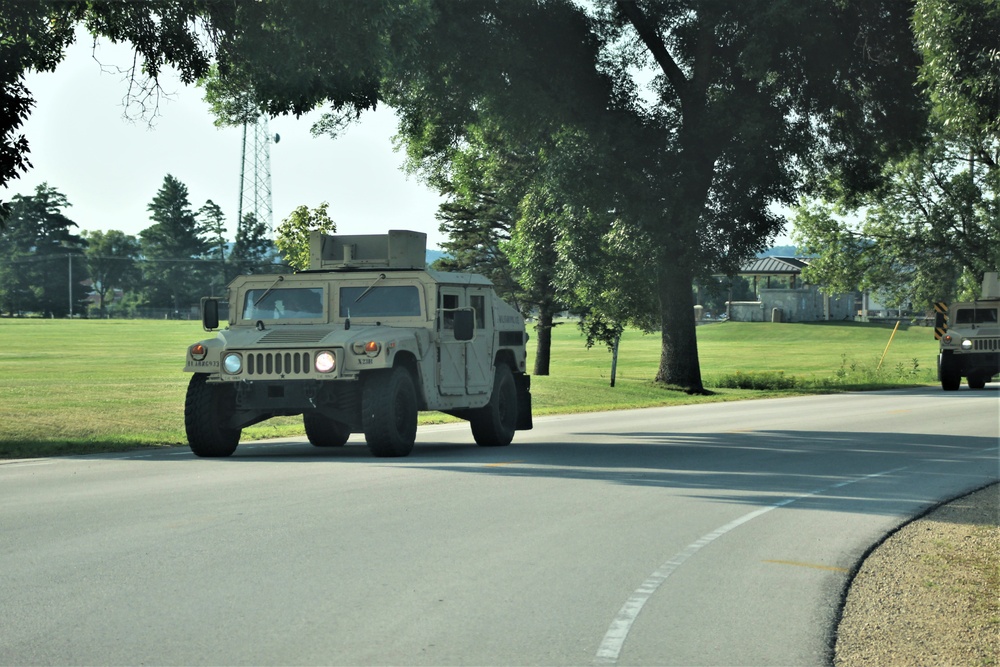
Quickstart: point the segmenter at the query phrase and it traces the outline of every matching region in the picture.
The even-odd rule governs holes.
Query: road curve
[[[1000,387],[990,384],[984,391],[923,389],[754,401],[543,418],[506,448],[476,448],[465,424],[422,428],[413,454],[404,460],[373,459],[360,441],[322,450],[297,439],[245,444],[228,460],[197,459],[184,449],[3,462],[0,470],[0,664],[266,664],[827,665],[830,660],[830,635],[849,571],[881,536],[928,507],[999,479]]]

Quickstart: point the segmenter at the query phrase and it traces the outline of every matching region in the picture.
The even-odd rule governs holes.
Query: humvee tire
[[[490,401],[485,407],[475,411],[470,419],[473,436],[479,446],[505,446],[510,444],[513,439],[517,422],[517,409],[518,405],[516,388],[510,367],[502,362],[496,367],[493,390]]]
[[[409,455],[414,446],[417,424],[417,398],[412,376],[405,368],[398,366],[390,370],[371,373],[365,380],[362,395],[362,413],[363,430],[370,452],[377,457],[401,457]]]
[[[942,389],[946,391],[957,391],[961,383],[961,371],[957,361],[950,355],[942,355],[940,358],[940,365],[939,372],[941,381]]]
[[[184,413],[186,434],[192,452],[198,457],[224,457],[232,455],[238,446],[241,434],[241,428],[227,428],[222,426],[233,409],[233,390],[231,386],[207,384],[207,373],[194,373],[189,382],[186,396]]]
[[[970,389],[984,389],[988,379],[986,376],[979,374],[968,376],[967,382]]]
[[[303,418],[303,423],[309,442],[316,447],[334,447],[343,446],[349,438],[351,431],[347,425],[316,413],[304,413]]]

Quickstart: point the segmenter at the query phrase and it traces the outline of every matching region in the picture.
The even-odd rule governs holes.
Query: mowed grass
[[[189,375],[181,371],[187,345],[205,337],[199,322],[138,320],[56,320],[0,318],[0,459],[109,451],[184,444],[183,405]],[[697,328],[702,377],[712,395],[694,396],[653,383],[660,356],[660,336],[627,331],[620,344],[615,388],[610,387],[611,355],[605,347],[586,348],[575,323],[568,322],[554,328],[551,376],[531,378],[535,414],[539,415],[744,399],[793,394],[933,383],[937,345],[929,328],[900,327],[878,373],[873,373],[892,333],[891,327],[850,323],[798,324],[717,322]],[[718,388],[725,376],[736,374],[782,374],[797,381],[793,389],[763,391]],[[244,440],[303,434],[300,418],[279,418],[244,430]],[[438,413],[421,414],[422,423],[452,419]]]
[[[931,328],[900,326],[893,337],[893,326],[852,323],[793,324],[723,322],[698,327],[699,360],[704,384],[713,394],[709,396],[690,396],[653,382],[660,359],[660,335],[628,330],[620,341],[615,387],[610,387],[612,354],[604,347],[586,348],[574,322],[555,327],[551,377],[532,377],[535,414],[544,414],[747,399],[793,394],[872,389],[935,383],[937,347]],[[779,374],[797,381],[794,389],[758,391],[720,388],[723,379],[734,374]]]

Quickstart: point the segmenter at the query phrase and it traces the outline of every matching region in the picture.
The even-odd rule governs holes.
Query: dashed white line
[[[49,460],[44,460],[40,461],[28,461],[20,462],[2,463],[4,468],[13,468],[37,466],[54,464],[57,461]]]

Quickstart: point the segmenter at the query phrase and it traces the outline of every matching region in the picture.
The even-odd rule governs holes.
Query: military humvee
[[[967,378],[968,387],[981,390],[991,378],[1000,373],[1000,283],[997,272],[990,272],[985,274],[982,286],[981,298],[971,302],[954,303],[948,307],[939,303],[939,313],[936,325],[936,335],[939,339],[938,377],[944,390],[950,391],[958,390],[963,377]]]
[[[396,229],[385,235],[332,236],[314,232],[310,236],[310,270],[280,275],[247,275],[236,278],[228,287],[229,324],[214,337],[189,346],[184,371],[192,373],[185,401],[185,429],[193,453],[205,457],[230,456],[237,448],[243,428],[276,416],[301,414],[309,442],[321,448],[344,445],[351,433],[363,433],[373,456],[408,456],[414,445],[419,410],[438,410],[470,421],[474,441],[483,446],[508,446],[517,430],[532,429],[530,378],[526,373],[526,333],[522,316],[497,296],[490,281],[480,275],[434,271],[425,267],[426,234]],[[219,299],[202,299],[202,323],[207,332],[219,329]]]

